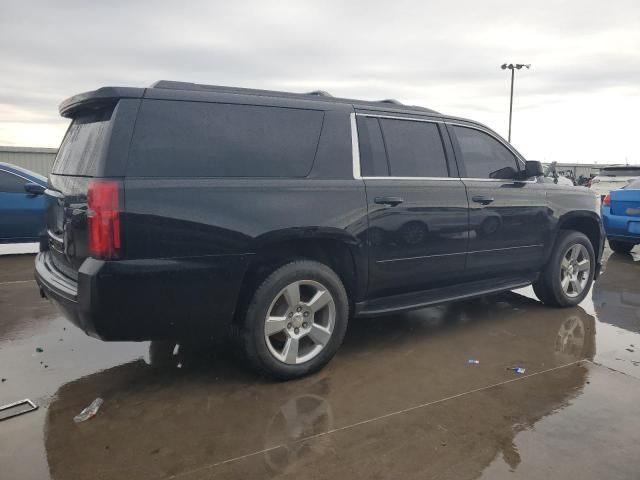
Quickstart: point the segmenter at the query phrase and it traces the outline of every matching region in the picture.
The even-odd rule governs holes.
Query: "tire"
[[[254,370],[276,379],[287,380],[302,377],[318,371],[330,361],[343,341],[348,322],[349,302],[343,283],[335,272],[322,263],[306,260],[299,260],[284,265],[272,272],[255,291],[248,305],[240,333],[240,338],[245,359]],[[295,290],[299,297],[296,301]],[[267,316],[273,320],[267,322]]]
[[[632,250],[635,245],[632,243],[619,241],[608,239],[609,246],[614,252],[624,254],[628,254]]]
[[[549,261],[541,273],[539,278],[533,285],[534,292],[544,304],[557,307],[570,307],[579,304],[588,293],[593,281],[596,260],[593,246],[589,240],[583,233],[569,230],[562,230],[559,234]],[[570,255],[574,252],[578,252],[576,259]],[[561,279],[568,278],[564,283],[565,289]],[[588,260],[588,266],[582,262]]]

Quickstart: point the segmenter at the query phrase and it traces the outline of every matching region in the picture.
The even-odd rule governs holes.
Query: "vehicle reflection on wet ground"
[[[573,474],[585,478],[633,478],[640,469],[637,446],[640,442],[640,319],[638,312],[640,257],[612,255],[592,294],[580,307],[563,310],[542,307],[527,289],[490,298],[446,305],[388,317],[353,321],[339,355],[322,372],[302,380],[279,383],[257,377],[241,366],[226,344],[120,343],[105,343],[91,339],[63,319],[39,296],[30,276],[31,257],[0,257],[0,375],[7,380],[0,385],[0,404],[28,397],[42,407],[38,411],[0,423],[0,462],[7,478],[101,479],[124,478],[315,478],[563,478]],[[76,425],[72,418],[98,396],[105,402],[94,419]],[[509,369],[518,365],[527,369],[523,376]]]

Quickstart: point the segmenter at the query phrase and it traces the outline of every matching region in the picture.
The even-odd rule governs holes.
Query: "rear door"
[[[547,204],[544,184],[538,182],[534,179],[530,181],[515,181],[516,173],[524,168],[524,163],[509,146],[488,130],[465,124],[449,124],[448,127],[460,166],[469,201],[469,252],[467,258],[467,274],[470,280],[483,279],[525,274],[542,268],[544,247],[550,240],[551,217]]]
[[[366,188],[368,207],[368,240],[370,256],[369,297],[378,297],[445,286],[459,280],[464,274],[468,227],[467,200],[464,185],[459,178],[443,125],[436,120],[396,117],[375,114],[357,114],[357,122],[362,176]]]

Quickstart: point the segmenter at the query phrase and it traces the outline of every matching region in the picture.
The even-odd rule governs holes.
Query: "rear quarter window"
[[[386,147],[389,164],[390,175],[398,177],[448,177],[448,169],[443,145],[438,126],[434,123],[422,122],[407,120],[400,120],[380,119],[383,136]]]
[[[264,106],[154,100],[147,100],[142,103],[133,138],[127,172],[127,176],[142,177],[303,177],[309,174],[312,167],[321,131],[324,113],[320,111]]]

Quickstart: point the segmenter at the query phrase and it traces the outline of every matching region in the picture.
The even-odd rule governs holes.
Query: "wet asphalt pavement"
[[[301,380],[276,384],[246,371],[222,341],[216,345],[153,343],[105,343],[88,337],[60,316],[49,302],[40,298],[32,276],[33,255],[0,257],[0,378],[0,405],[30,397],[39,410],[0,422],[0,479],[139,479],[380,478],[496,479],[505,478],[640,478],[640,255],[610,254],[604,272],[581,307],[561,310],[543,307],[528,289],[484,299],[441,306],[384,318],[353,320],[338,356],[320,373]],[[99,396],[105,400],[96,417],[77,425],[72,418]],[[522,376],[508,369],[518,365],[527,369]],[[467,364],[470,358],[480,360],[478,365]]]

